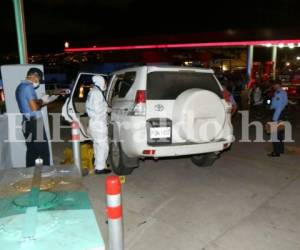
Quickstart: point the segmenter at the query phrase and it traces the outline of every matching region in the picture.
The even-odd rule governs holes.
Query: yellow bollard
[[[87,169],[90,173],[93,172],[94,168],[93,160],[94,156],[93,148],[91,144],[85,144],[81,145],[81,163],[82,169]]]
[[[94,171],[94,162],[93,164],[94,155],[93,146],[90,144],[82,144],[80,148],[81,154],[81,168],[86,170],[91,173]],[[62,163],[60,164],[66,164],[64,165],[70,164],[70,165],[74,163],[72,149],[70,148],[66,148],[64,151],[64,160],[60,162]]]
[[[73,158],[73,154],[71,149],[69,148],[65,148],[63,154],[64,156],[64,160],[59,163],[66,165],[68,165],[69,163],[69,165],[74,163]]]

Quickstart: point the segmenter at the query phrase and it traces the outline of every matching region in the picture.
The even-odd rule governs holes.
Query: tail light
[[[144,116],[146,113],[146,91],[144,90],[137,90],[136,93],[135,100],[135,104],[133,109],[132,112],[134,116]]]
[[[146,91],[144,90],[137,90],[135,98],[135,103],[138,104],[142,103],[146,103]]]
[[[224,89],[223,92],[223,97],[226,102],[226,103],[230,106],[226,107],[226,112],[231,114],[232,108],[232,104],[230,98],[231,100],[231,97],[229,91],[228,91]]]
[[[297,94],[297,92],[296,88],[292,87],[288,88],[288,94],[293,95]]]
[[[145,149],[144,151],[143,149],[143,154],[146,155],[155,155],[156,150],[155,152],[155,150]]]

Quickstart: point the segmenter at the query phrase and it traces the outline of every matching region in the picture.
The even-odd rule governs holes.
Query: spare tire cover
[[[224,105],[221,99],[214,93],[210,91],[199,89],[189,89],[180,94],[175,101],[173,112],[173,121],[175,128],[179,134],[182,139],[195,143],[202,143],[211,141],[215,139],[222,132],[225,122],[226,117],[226,113]]]

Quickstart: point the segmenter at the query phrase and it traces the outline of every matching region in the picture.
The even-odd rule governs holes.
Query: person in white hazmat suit
[[[106,162],[108,155],[109,150],[108,141],[107,115],[108,110],[108,106],[105,97],[104,93],[106,90],[106,83],[104,78],[100,75],[96,75],[91,78],[94,84],[89,93],[86,104],[86,110],[89,117],[89,131],[93,141],[94,152],[95,162],[95,174],[107,174],[112,171],[106,168]]]

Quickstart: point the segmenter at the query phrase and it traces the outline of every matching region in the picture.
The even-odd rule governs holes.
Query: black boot
[[[270,157],[280,157],[280,154],[278,153],[272,152],[267,155]]]
[[[111,173],[111,170],[110,169],[106,169],[98,170],[96,168],[94,172],[96,175],[107,174]]]

